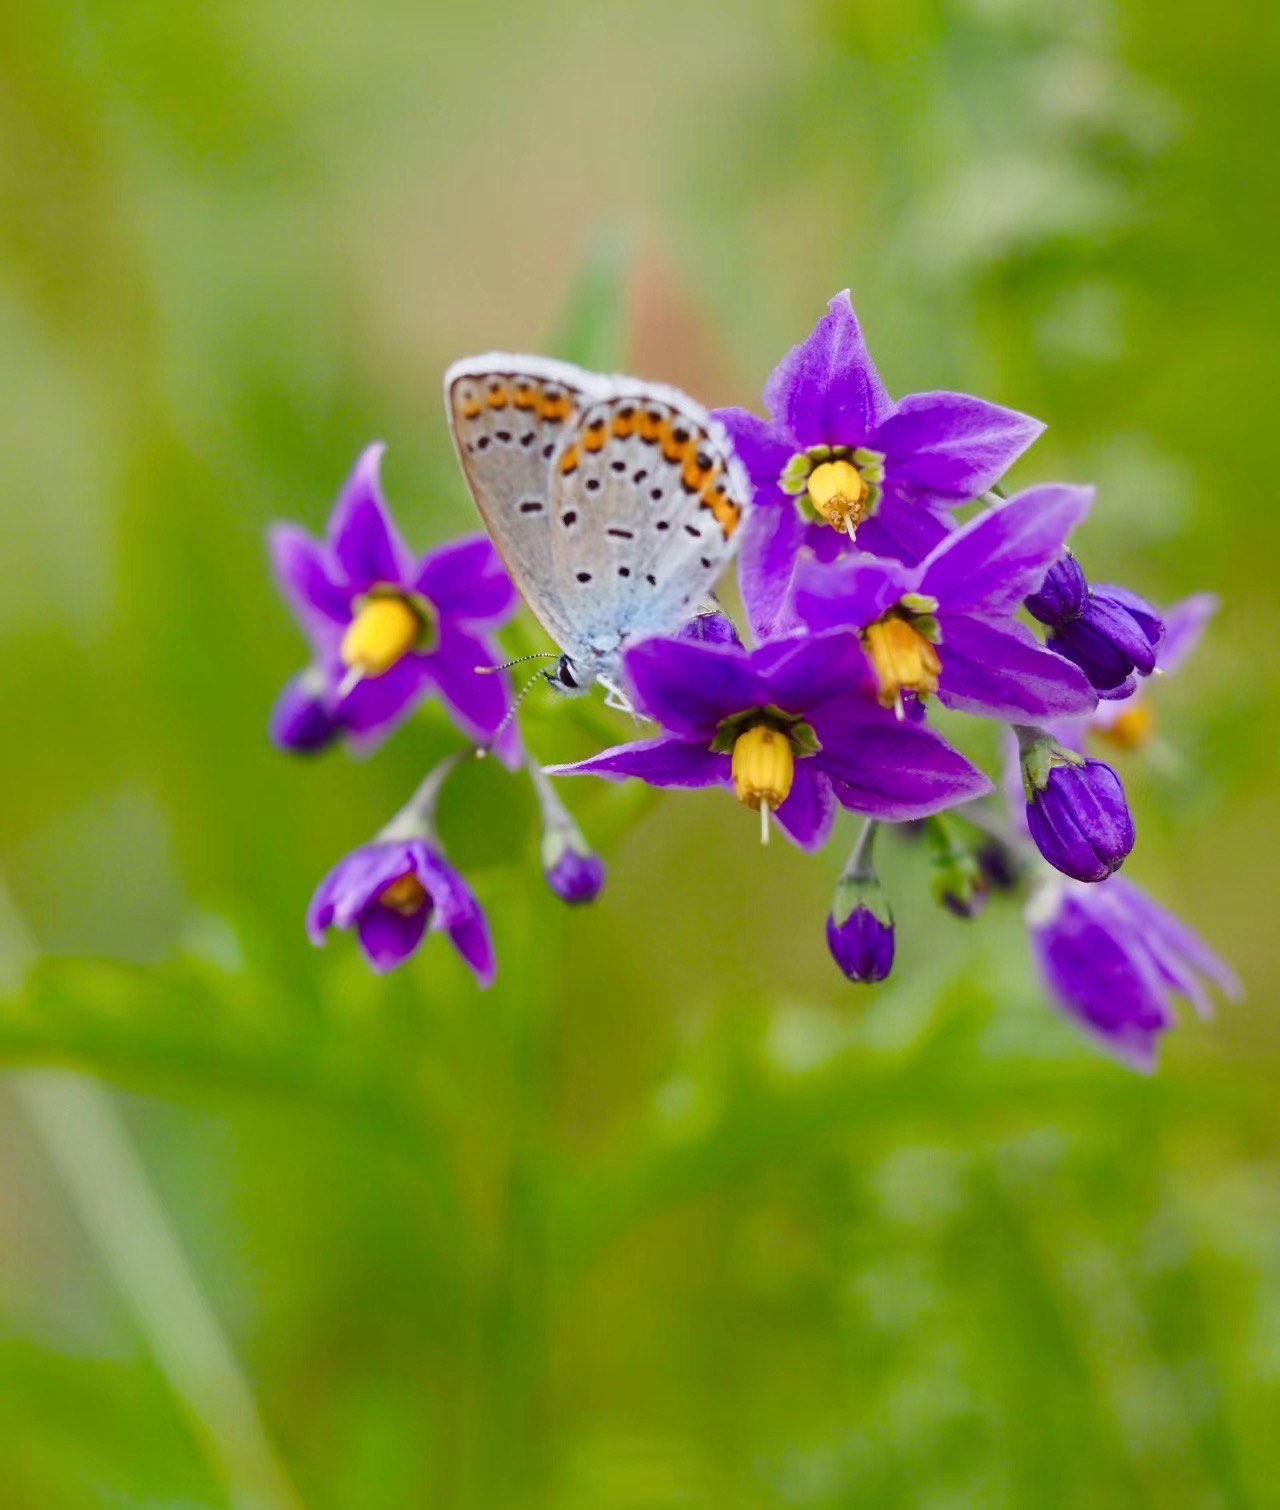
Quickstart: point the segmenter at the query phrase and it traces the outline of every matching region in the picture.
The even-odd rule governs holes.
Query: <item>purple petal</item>
[[[767,422],[746,409],[731,407],[713,411],[712,417],[720,421],[729,435],[736,453],[749,475],[756,494],[756,506],[763,507],[791,504],[791,499],[778,488],[778,480],[796,449],[794,444]]]
[[[425,905],[409,916],[395,909],[383,906],[375,902],[366,907],[355,921],[360,945],[374,970],[379,973],[386,973],[404,963],[420,944],[427,928],[431,908]]]
[[[1012,621],[999,627],[965,615],[943,614],[938,617],[942,636],[939,650],[942,666],[938,695],[946,706],[977,715],[1011,721],[1034,721],[1086,715],[1096,707],[1097,695],[1086,676],[1072,663],[1041,646],[1025,625]]]
[[[336,706],[335,715],[346,731],[358,741],[368,744],[380,739],[407,717],[431,693],[433,682],[426,655],[408,654],[380,676],[362,678]]]
[[[990,780],[934,732],[923,725],[901,720],[864,698],[848,698],[824,708],[813,724],[822,748],[812,760],[834,778],[837,799],[847,808],[890,821],[904,821],[927,816],[953,804],[984,795],[993,789]]]
[[[904,488],[898,489],[893,476],[886,479],[877,511],[857,528],[857,542],[860,549],[872,555],[910,564],[919,563],[947,537],[953,527],[949,518],[942,514],[925,499]]]
[[[514,610],[517,600],[516,593],[491,541],[485,534],[474,534],[441,547],[423,557],[414,585],[439,613],[485,624],[505,619]]]
[[[1009,616],[1043,581],[1048,568],[1061,553],[1067,534],[1087,513],[1094,497],[1091,489],[1061,485],[1048,485],[1029,489],[978,516],[949,536],[925,561],[920,590],[937,597],[945,611],[977,610],[989,616]]]
[[[659,787],[699,788],[717,784],[728,784],[730,780],[730,756],[711,752],[705,743],[665,737],[616,746],[581,762],[545,767],[549,775],[593,774],[617,781],[633,777]]]
[[[957,392],[931,392],[906,396],[880,426],[870,443],[886,456],[886,473],[893,476],[898,484],[955,502],[973,500],[993,485],[1044,430],[1044,424],[1024,414]]]
[[[876,681],[858,635],[851,630],[833,629],[821,634],[770,644],[755,652],[753,660],[761,670],[767,691],[763,700],[793,714],[811,715],[830,700],[856,698],[859,693],[873,694]]]
[[[392,882],[410,873],[415,867],[410,846],[400,842],[375,842],[361,846],[347,855],[333,868],[317,890],[308,911],[306,928],[314,943],[323,943],[325,931],[330,927],[349,929],[362,910],[378,897]]]
[[[339,496],[329,527],[331,548],[354,593],[361,593],[378,584],[411,585],[413,578],[413,560],[394,527],[381,492],[379,477],[380,463],[385,447],[378,443],[366,448]]]
[[[822,771],[815,768],[811,759],[802,759],[797,763],[791,793],[772,816],[801,849],[811,852],[821,847],[830,836],[837,809],[830,781]]]
[[[492,666],[496,659],[494,648],[483,639],[464,630],[455,622],[446,619],[441,622],[439,641],[435,649],[420,658],[452,716],[466,734],[480,742],[491,738],[510,708],[511,691],[507,673],[488,673],[476,668]]]
[[[854,555],[829,565],[812,562],[802,562],[795,575],[795,601],[797,613],[810,629],[822,630],[840,627],[866,628],[896,605],[905,593],[915,590],[919,582],[919,572],[896,561],[888,561],[865,555]]]
[[[485,988],[492,984],[496,974],[496,956],[486,917],[478,905],[467,917],[447,928],[448,935],[463,960],[471,969],[480,987]]]
[[[1122,929],[1116,929],[1108,911],[1073,888],[1064,887],[1050,916],[1032,923],[1031,938],[1040,969],[1054,997],[1070,1016],[1130,1066],[1147,1072],[1153,1068],[1158,1037],[1174,1020],[1158,976],[1147,958],[1131,949]],[[1100,893],[1116,884],[1114,879],[1090,888]]]
[[[1205,976],[1231,1000],[1238,1000],[1242,993],[1242,986],[1237,976],[1194,930],[1136,886],[1118,876],[1105,883],[1107,890],[1120,900],[1128,913],[1133,934],[1149,949],[1156,964],[1172,985],[1188,997],[1202,1016],[1210,1015],[1211,1004],[1196,974]]]
[[[300,528],[291,524],[278,524],[269,531],[269,547],[277,582],[313,643],[324,654],[335,650],[351,618],[351,593],[332,578],[327,549]]]
[[[799,628],[791,599],[792,582],[807,531],[790,498],[774,506],[758,506],[752,509],[746,522],[737,567],[738,583],[751,632],[758,642]]]
[[[1215,593],[1199,593],[1186,598],[1166,611],[1164,615],[1165,634],[1158,657],[1157,667],[1166,673],[1176,671],[1197,645],[1207,624],[1220,607],[1220,598]]]
[[[655,638],[640,643],[625,654],[625,670],[639,710],[682,739],[709,741],[723,718],[766,702],[764,686],[749,657],[736,647],[711,645],[687,640]]]
[[[892,406],[868,351],[847,290],[831,299],[828,309],[806,340],[792,349],[774,371],[764,389],[764,402],[773,420],[798,440],[797,450],[820,444],[860,445],[892,412]]]

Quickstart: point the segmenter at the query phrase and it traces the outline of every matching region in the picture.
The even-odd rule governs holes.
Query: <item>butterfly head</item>
[[[596,678],[577,661],[567,654],[561,654],[554,668],[543,673],[549,685],[560,694],[571,697],[582,696],[589,691]]]

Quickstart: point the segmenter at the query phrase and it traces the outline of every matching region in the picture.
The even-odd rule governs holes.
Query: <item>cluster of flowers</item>
[[[1148,1068],[1179,993],[1205,1011],[1208,982],[1235,993],[1233,975],[1193,932],[1116,873],[1134,846],[1134,828],[1120,777],[1086,748],[1093,739],[1133,749],[1151,732],[1145,678],[1181,663],[1215,606],[1197,595],[1164,615],[1124,588],[1090,584],[1066,541],[1093,503],[1091,490],[1053,483],[1004,498],[995,485],[1044,428],[1027,416],[960,393],[932,392],[891,401],[870,358],[847,294],[839,295],[808,338],[786,355],[764,388],[767,421],[743,409],[718,410],[755,492],[738,561],[738,582],[754,649],[722,611],[701,613],[678,636],[642,641],[625,654],[625,682],[636,709],[659,730],[570,766],[528,767],[544,813],[543,870],[567,902],[592,901],[605,875],[548,777],[586,774],[665,787],[723,786],[806,851],[825,845],[840,806],[868,819],[838,883],[826,930],[831,956],[850,981],[882,981],[894,964],[894,922],[872,860],[877,829],[888,822],[924,830],[932,851],[935,895],[957,915],[975,917],[992,889],[1025,888],[1032,949],[1054,999],[1128,1064]],[[399,539],[378,489],[379,449],[368,450],[345,488],[323,543],[285,525],[272,535],[276,571],[314,646],[315,662],[285,688],[272,719],[275,742],[295,752],[320,749],[340,734],[363,744],[383,736],[427,694],[438,696],[465,734],[514,768],[525,761],[514,722],[493,636],[516,608],[516,596],[486,536],[472,536],[415,561]],[[379,836],[344,859],[319,887],[307,923],[317,943],[331,926],[355,929],[374,968],[389,969],[409,956],[429,928],[444,928],[483,984],[493,978],[493,945],[473,893],[440,852],[433,809],[453,761],[437,769]],[[1008,725],[1021,780],[1006,809],[990,780],[928,724],[929,701]],[[983,507],[960,525],[954,511],[972,503]]]

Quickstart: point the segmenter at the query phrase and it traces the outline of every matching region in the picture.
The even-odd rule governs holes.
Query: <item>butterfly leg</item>
[[[639,722],[641,721],[632,703],[624,691],[615,683],[603,677],[597,678],[606,693],[604,706],[628,713]]]

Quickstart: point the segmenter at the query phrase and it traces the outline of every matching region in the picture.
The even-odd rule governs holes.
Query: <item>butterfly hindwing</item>
[[[585,404],[556,451],[550,492],[551,546],[555,577],[578,645],[613,660],[630,641],[676,630],[710,595],[733,554],[750,489],[722,427],[677,390],[616,381],[611,394]]]
[[[446,406],[457,453],[480,514],[511,577],[535,616],[563,647],[570,648],[575,632],[558,588],[551,543],[550,489],[556,455],[584,409],[603,390],[602,379],[571,365],[535,357],[495,353],[454,363],[445,374]]]

